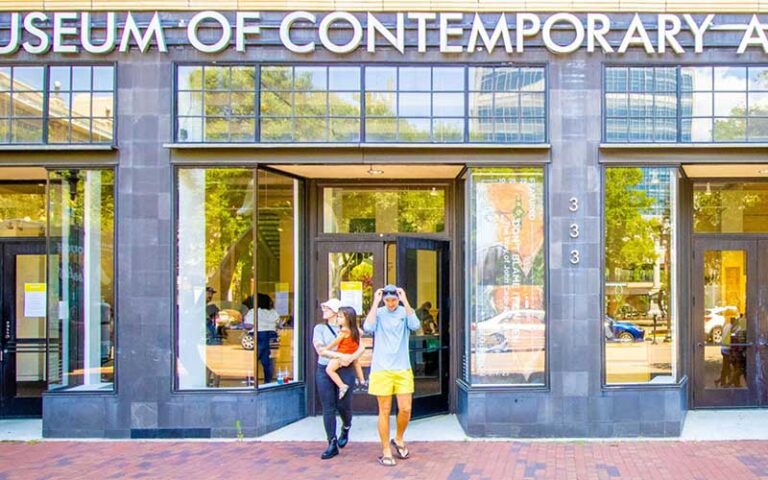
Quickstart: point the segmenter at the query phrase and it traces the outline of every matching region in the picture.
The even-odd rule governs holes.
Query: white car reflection
[[[473,350],[482,352],[535,351],[544,349],[545,333],[545,320],[546,314],[544,310],[530,309],[520,309],[503,312],[489,319],[471,324],[471,343]]]

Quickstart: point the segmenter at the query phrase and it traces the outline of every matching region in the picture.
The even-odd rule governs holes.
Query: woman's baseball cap
[[[342,306],[341,301],[335,298],[331,298],[325,302],[321,303],[321,307],[325,307],[329,309],[335,313],[338,313],[340,307]]]

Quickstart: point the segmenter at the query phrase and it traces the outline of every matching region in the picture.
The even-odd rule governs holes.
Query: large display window
[[[467,212],[468,226],[467,264],[469,268],[467,309],[468,330],[469,381],[473,384],[542,385],[546,384],[546,274],[544,211],[544,168],[471,168],[469,172]]]
[[[177,347],[176,369],[179,389],[249,388],[290,383],[299,377],[297,357],[298,313],[298,222],[299,182],[287,176],[266,171],[246,168],[183,169],[177,173]]]
[[[605,352],[605,383],[610,384],[645,383],[674,383],[677,377],[677,346],[676,251],[677,170],[673,168],[613,167],[605,169],[605,211],[604,304],[603,333]]]

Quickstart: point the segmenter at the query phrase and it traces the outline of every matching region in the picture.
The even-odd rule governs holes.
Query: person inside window
[[[257,293],[257,309],[256,316],[257,338],[257,354],[258,360],[262,365],[264,373],[264,384],[272,383],[273,373],[273,367],[270,355],[270,344],[278,338],[277,331],[280,321],[280,316],[274,308],[273,300],[266,294],[262,293]],[[254,325],[254,310],[251,308],[245,316],[243,322],[245,326]]]

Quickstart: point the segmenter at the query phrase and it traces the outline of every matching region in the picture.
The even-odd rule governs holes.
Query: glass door
[[[761,364],[758,360],[761,342],[758,310],[762,302],[758,296],[762,290],[759,277],[767,277],[766,273],[758,271],[758,262],[763,243],[755,240],[700,239],[695,239],[694,264],[693,339],[695,343],[694,354],[694,402],[697,407],[732,407],[755,406],[763,402],[760,393],[763,377],[760,373]]]
[[[397,285],[403,288],[421,323],[421,329],[410,336],[410,347],[411,365],[414,373],[415,387],[412,416],[416,417],[447,412],[448,408],[449,380],[449,276],[449,257],[448,242],[414,238],[401,237],[397,241],[396,273]]]
[[[47,304],[46,289],[46,258],[44,241],[35,240],[22,243],[12,242],[4,243],[2,247],[2,323],[2,341],[0,345],[0,417],[41,416],[42,394],[46,388],[46,308]]]
[[[334,242],[318,242],[318,297],[315,303],[314,317],[318,323],[322,321],[321,303],[329,298],[338,298],[346,305],[353,306],[358,314],[358,321],[361,325],[373,301],[373,292],[385,285],[385,246],[383,242],[352,242],[334,241]],[[357,414],[373,414],[377,412],[377,403],[375,398],[367,394],[365,390],[353,389],[353,411]],[[368,378],[371,363],[373,340],[369,334],[365,334],[361,339],[367,350],[359,360],[366,378]],[[313,350],[310,358],[316,361]],[[314,367],[307,370],[314,375]],[[321,411],[318,398],[317,412]]]

